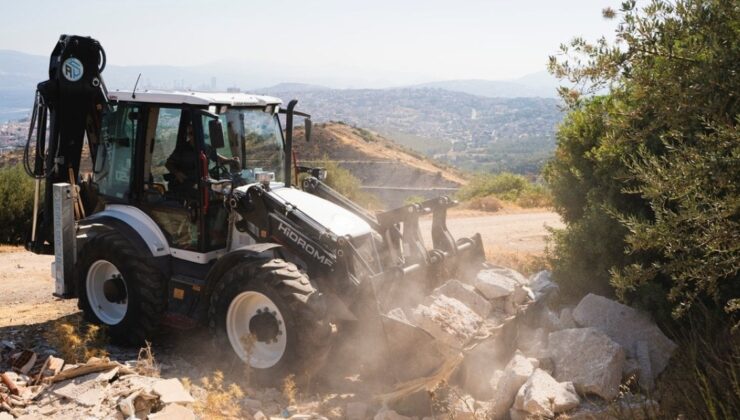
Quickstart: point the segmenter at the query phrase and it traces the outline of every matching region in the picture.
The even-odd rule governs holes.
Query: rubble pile
[[[57,418],[108,418],[131,419],[137,418],[194,420],[195,415],[190,406],[195,401],[178,379],[166,379],[142,375],[137,361],[121,363],[105,358],[92,357],[87,362],[80,364],[65,363],[63,359],[50,355],[44,358],[29,350],[16,350],[12,342],[0,342],[2,359],[0,367],[9,369],[0,374],[0,420],[16,418],[26,420],[50,417]]]
[[[391,393],[363,397],[340,390],[334,408],[322,400],[296,405],[275,389],[248,389],[234,401],[241,416],[262,420],[273,418],[302,419],[344,418],[354,420],[401,420],[450,416],[457,419],[508,418],[514,419],[563,417],[573,419],[642,418],[659,416],[658,404],[635,391],[653,389],[657,377],[665,369],[676,346],[643,313],[602,296],[588,295],[576,305],[564,305],[548,272],[541,272],[528,279],[511,269],[489,266],[469,279],[450,280],[417,301],[393,308],[382,319],[390,354],[404,355],[386,370],[398,384]],[[150,364],[134,361],[122,363],[105,358],[92,358],[81,364],[70,364],[52,354],[15,348],[12,342],[0,340],[0,420],[42,418],[197,419],[200,407],[209,401],[208,389],[190,385],[186,388],[177,378],[162,379]]]
[[[657,414],[658,403],[639,395],[639,390],[652,391],[657,376],[666,368],[675,346],[644,313],[606,298],[590,294],[573,307],[561,303],[558,286],[551,280],[549,272],[543,271],[528,279],[510,268],[488,267],[466,282],[451,279],[414,307],[393,308],[392,313],[402,315],[404,321],[429,333],[435,340],[407,350],[428,361],[431,353],[437,354],[436,369],[426,362],[427,389],[420,386],[424,379],[415,378],[398,386],[397,391],[380,397],[382,404],[396,410],[395,415],[435,415],[441,412],[422,412],[426,403],[407,405],[408,400],[418,400],[422,388],[434,395],[434,387],[442,381],[452,388],[459,401],[447,403],[447,409],[454,411],[455,418],[540,418],[561,415],[582,419],[615,417],[615,413],[641,418],[647,413]],[[418,376],[420,365],[408,364]],[[450,369],[451,359],[460,361]],[[389,418],[389,413],[385,412],[380,418]],[[397,371],[402,372],[405,366],[399,366]]]

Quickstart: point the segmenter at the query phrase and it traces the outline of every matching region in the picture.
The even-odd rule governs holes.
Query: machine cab
[[[277,113],[281,102],[277,99],[241,94],[141,93],[115,92],[110,95],[112,106],[102,119],[100,143],[96,149],[93,183],[103,204],[129,204],[145,212],[159,227],[166,237],[174,256],[205,264],[226,247],[228,236],[227,213],[223,206],[223,196],[211,187],[213,180],[238,178],[245,184],[269,177],[274,182],[283,182],[285,158],[282,131]]]

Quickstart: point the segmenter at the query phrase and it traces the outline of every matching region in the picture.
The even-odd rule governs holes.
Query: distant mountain
[[[298,92],[319,91],[323,91],[331,89],[331,88],[323,86],[311,84],[301,83],[286,82],[275,85],[263,88],[251,89],[251,91],[255,93],[266,94],[272,94],[284,92]]]
[[[415,85],[410,87],[425,88],[435,88],[481,96],[490,97],[505,97],[509,98],[520,97],[540,97],[553,98],[557,97],[557,91],[558,81],[548,73],[544,71],[527,75],[520,78],[509,81],[481,80],[460,80],[438,81]]]

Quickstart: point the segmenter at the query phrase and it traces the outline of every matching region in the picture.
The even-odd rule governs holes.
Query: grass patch
[[[105,348],[108,339],[103,328],[97,325],[87,323],[83,321],[80,315],[75,315],[52,322],[50,329],[45,332],[45,338],[51,346],[57,350],[65,361],[69,363],[76,363],[85,362],[92,357],[106,357],[108,354]]]
[[[537,254],[515,251],[494,246],[488,245],[484,245],[486,261],[501,266],[511,268],[527,276],[529,276],[543,270],[550,270],[551,268],[547,259],[544,254]]]
[[[248,413],[243,412],[240,401],[245,395],[241,388],[237,384],[233,383],[225,386],[223,372],[219,371],[215,371],[212,377],[204,377],[200,379],[200,384],[205,394],[205,399],[198,398],[194,404],[193,409],[198,418],[214,419],[249,418]],[[186,378],[182,380],[185,389],[190,390],[194,385]]]

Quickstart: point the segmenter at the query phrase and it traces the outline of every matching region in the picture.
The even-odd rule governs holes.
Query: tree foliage
[[[24,171],[20,165],[0,168],[0,243],[17,245],[23,243],[28,236],[32,222],[34,182]]]
[[[655,0],[638,9],[635,1],[625,1],[619,11],[605,10],[604,16],[620,18],[614,43],[603,38],[592,44],[578,37],[562,47],[559,55],[550,58],[550,71],[570,82],[573,87],[560,90],[570,112],[558,131],[558,150],[544,173],[553,191],[555,203],[569,227],[557,236],[554,251],[554,271],[564,282],[584,291],[610,283],[619,297],[661,312],[669,307],[678,318],[699,301],[715,304],[735,316],[740,315],[740,274],[740,162],[738,129],[740,77],[740,3],[716,0]],[[598,271],[589,274],[586,265],[599,257]],[[608,89],[608,95],[594,96]],[[583,241],[593,240],[588,248]]]

